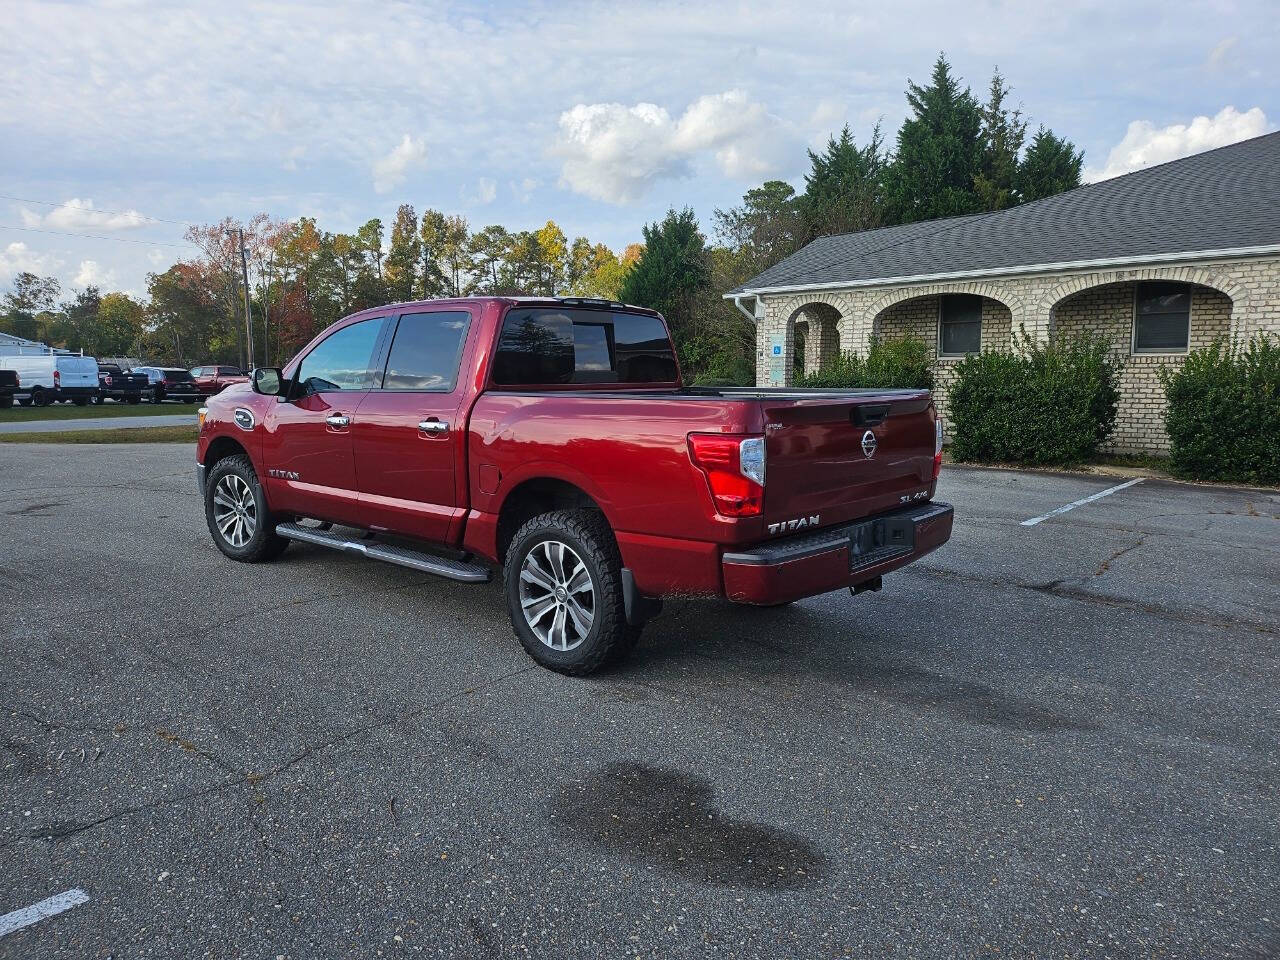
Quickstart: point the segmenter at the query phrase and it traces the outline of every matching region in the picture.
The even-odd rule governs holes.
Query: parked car
[[[248,381],[248,376],[238,367],[222,365],[213,365],[193,368],[190,371],[199,392],[205,398],[215,395],[228,386],[238,383],[244,383]]]
[[[132,368],[132,373],[142,373],[148,377],[149,385],[146,398],[157,404],[169,400],[193,403],[201,398],[189,370],[180,368],[166,368],[146,366]]]
[[[100,403],[107,398],[131,404],[140,403],[144,393],[150,390],[150,381],[146,374],[124,371],[119,364],[98,362],[99,389],[95,401]]]
[[[93,357],[56,353],[0,356],[0,368],[14,371],[20,379],[21,387],[17,395],[18,402],[25,405],[43,406],[53,402],[69,400],[77,405],[86,405],[97,395],[98,385],[97,363]]]
[[[467,582],[483,581],[499,570],[515,633],[534,660],[556,671],[585,674],[626,651],[667,595],[704,595],[770,607],[837,589],[879,590],[882,576],[941,546],[951,535],[953,508],[933,501],[941,461],[942,427],[927,389],[844,391],[685,387],[664,319],[653,311],[597,300],[482,298],[397,305],[359,312],[326,329],[283,369],[255,369],[251,385],[226,389],[203,407],[196,458],[207,523],[217,548],[235,561],[258,562],[275,558],[295,539]],[[364,536],[341,532],[330,525],[360,528]]]
[[[20,381],[17,371],[0,369],[0,409],[7,409],[13,406],[15,394],[19,391]]]

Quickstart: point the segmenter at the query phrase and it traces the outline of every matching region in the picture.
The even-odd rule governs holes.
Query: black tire
[[[135,405],[141,402],[141,396],[129,396],[126,401],[130,405]]]
[[[620,555],[611,529],[602,514],[589,510],[566,510],[543,514],[528,521],[517,531],[507,551],[504,567],[504,583],[509,612],[515,634],[528,654],[541,665],[557,672],[579,676],[588,674],[625,656],[639,637],[640,629],[627,625],[623,597]],[[521,573],[530,554],[544,544],[558,543],[567,546],[586,568],[591,580],[592,617],[589,630],[570,649],[556,649],[538,635],[527,621],[522,604]]]
[[[41,407],[49,405],[53,400],[43,388],[38,387],[33,389],[30,398],[31,402],[34,406]]]
[[[90,403],[90,398],[86,397],[77,397],[72,399],[75,406],[86,406]]]
[[[154,404],[158,404],[162,403],[164,399],[163,392],[157,387],[152,394],[151,402]]]
[[[26,407],[32,405],[32,400],[28,395],[28,397],[19,399],[17,401],[20,406]]]
[[[251,563],[264,562],[275,559],[288,547],[290,541],[275,534],[276,518],[269,512],[264,492],[248,457],[243,454],[220,459],[210,471],[205,485],[205,508],[207,525],[215,544],[224,555],[236,561]],[[235,477],[247,487],[252,496],[254,525],[253,533],[244,543],[236,544],[220,530],[215,514],[215,497],[224,492],[220,489],[224,478]]]

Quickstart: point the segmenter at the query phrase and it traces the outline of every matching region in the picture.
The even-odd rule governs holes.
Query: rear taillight
[[[940,474],[941,467],[944,436],[944,424],[942,418],[935,419],[935,451],[933,463],[933,479],[937,480]]]
[[[55,369],[53,373],[53,383],[55,388],[60,386],[60,371]]]
[[[706,476],[714,505],[718,514],[730,517],[750,517],[762,514],[765,477],[765,450],[763,437],[722,434],[691,433],[687,436],[691,460]]]
[[[104,377],[104,382],[106,386],[110,387],[112,383],[112,378],[110,374],[106,374]]]

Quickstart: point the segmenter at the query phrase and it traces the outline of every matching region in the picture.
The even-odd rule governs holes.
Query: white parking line
[[[1020,522],[1025,526],[1034,526],[1048,519],[1137,484],[1143,482],[1146,478],[1139,477],[1059,507],[1045,514]]]
[[[13,911],[0,917],[0,938],[4,936],[70,909],[89,900],[89,896],[80,888],[74,888],[55,895],[28,907]]]

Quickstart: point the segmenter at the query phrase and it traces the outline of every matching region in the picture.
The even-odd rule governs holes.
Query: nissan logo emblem
[[[867,430],[862,437],[861,442],[861,447],[865,457],[869,458],[873,456],[877,448],[878,443],[874,434],[871,430]]]

